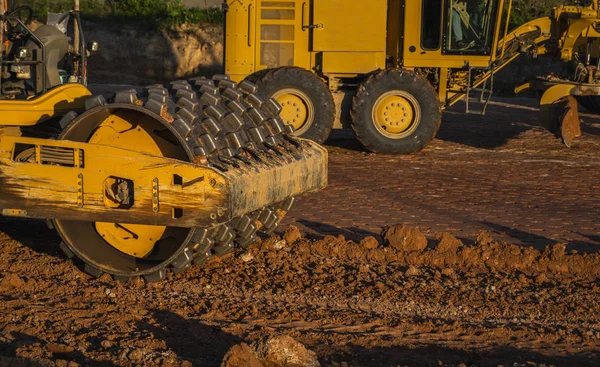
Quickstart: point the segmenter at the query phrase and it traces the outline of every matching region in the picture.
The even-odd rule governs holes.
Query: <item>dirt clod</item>
[[[463,243],[455,237],[448,233],[445,232],[437,236],[438,241],[436,245],[435,249],[440,252],[456,252],[459,248],[463,246]]]
[[[254,259],[254,255],[250,252],[243,253],[245,254],[240,255],[240,259],[244,262],[249,262],[253,260]]]
[[[309,350],[290,336],[279,336],[270,338],[265,341],[260,341],[255,343],[251,346],[245,343],[233,346],[227,353],[221,366],[224,367],[278,367],[282,366],[291,367],[320,367],[315,353]]]
[[[540,285],[544,283],[548,280],[548,276],[547,278],[546,274],[543,273],[536,276],[535,281],[536,284]]]
[[[396,225],[398,226],[385,227],[382,233],[382,237],[384,240],[385,244],[399,251],[405,252],[420,251],[424,250],[427,246],[427,239],[418,229],[404,225]]]
[[[17,274],[13,273],[6,275],[0,282],[0,290],[4,290],[17,289],[22,287],[26,284],[25,283]]]
[[[378,247],[379,247],[379,243],[377,239],[375,237],[371,236],[365,238],[360,241],[360,246],[366,249],[374,249]]]
[[[291,337],[289,336],[282,336],[269,339],[263,344],[259,342],[255,347],[259,354],[263,359],[266,366],[271,367],[283,366],[292,367],[320,367],[320,363],[318,361],[315,353],[307,349],[300,343]]]
[[[67,345],[51,343],[47,345],[47,348],[49,352],[55,354],[59,354],[70,353],[74,351],[73,347]]]
[[[493,242],[493,238],[492,234],[488,231],[481,231],[478,235],[476,239],[476,243],[479,245],[486,245],[492,242]]]
[[[134,349],[128,354],[128,358],[132,361],[134,362],[138,362],[142,361],[144,355],[142,350],[138,349]]]
[[[111,347],[112,345],[111,341],[107,340],[103,340],[101,343],[101,345],[102,347],[107,349]]]
[[[297,240],[301,238],[301,234],[299,229],[295,226],[292,225],[288,227],[284,233],[283,238],[288,244],[292,244],[296,242]]]
[[[419,268],[418,270],[415,266],[410,266],[405,273],[405,275],[410,276],[416,276],[420,274]]]
[[[278,240],[273,244],[273,248],[276,250],[280,250],[286,247],[286,241],[284,240]]]
[[[259,359],[257,354],[250,346],[245,343],[238,344],[240,345],[235,345],[229,350],[225,356],[221,367],[265,367],[265,364]]]
[[[455,275],[455,273],[454,269],[450,268],[446,268],[441,271],[441,274],[445,276],[450,277],[454,275]]]

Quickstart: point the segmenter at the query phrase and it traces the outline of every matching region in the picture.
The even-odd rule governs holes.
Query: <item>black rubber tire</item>
[[[174,137],[173,144],[180,144],[188,160],[224,171],[250,167],[257,169],[281,165],[299,158],[304,144],[289,135],[293,130],[292,126],[287,126],[277,117],[281,109],[275,100],[265,100],[256,94],[257,86],[249,82],[235,83],[224,75],[218,75],[211,79],[201,78],[174,82],[167,86],[159,85],[148,86],[140,95],[133,89],[121,91],[108,100],[99,95],[86,101],[86,112],[79,116],[73,112],[65,115],[60,124],[65,128],[58,138],[85,142],[91,129],[81,126],[78,133],[72,133],[81,121],[91,114],[111,108],[126,108],[137,109],[153,117],[171,131]],[[148,281],[158,281],[164,279],[168,269],[175,273],[183,272],[193,264],[202,264],[214,256],[222,256],[233,252],[236,247],[246,247],[256,240],[258,231],[268,234],[273,232],[294,203],[294,197],[283,202],[240,216],[226,223],[209,228],[193,228],[180,246],[173,251],[170,257],[140,270],[117,269],[117,266],[102,266],[99,261],[86,260],[86,250],[74,243],[70,243],[67,235],[59,229],[72,224],[54,220],[54,226],[64,240],[60,247],[69,257],[83,260],[85,271],[95,277],[107,273],[122,281],[141,276]],[[131,257],[120,252],[113,255],[114,262],[132,262]],[[78,227],[76,222],[72,227]]]
[[[578,103],[582,106],[588,111],[593,114],[600,114],[600,97],[596,96],[575,96],[576,99]]]
[[[296,89],[302,92],[309,97],[314,107],[314,117],[309,127],[301,134],[294,134],[297,136],[314,141],[320,144],[327,140],[333,128],[335,117],[335,104],[331,93],[325,82],[315,74],[302,68],[296,67],[283,67],[257,73],[254,77],[250,76],[247,80],[254,81],[258,87],[257,94],[266,99],[270,99],[279,91],[290,88]]]
[[[367,150],[377,153],[392,154],[409,154],[420,151],[434,139],[439,129],[441,122],[441,105],[437,93],[433,87],[426,79],[411,71],[399,69],[388,69],[373,74],[362,83],[354,99],[351,113],[352,119],[352,126],[358,139]],[[415,130],[409,135],[400,139],[393,139],[382,134],[375,126],[372,113],[374,107],[379,98],[386,93],[395,90],[403,91],[414,97],[418,104],[421,112],[421,117]]]

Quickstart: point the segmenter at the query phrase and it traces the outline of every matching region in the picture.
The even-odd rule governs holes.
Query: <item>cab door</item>
[[[297,66],[310,70],[310,54],[308,48],[308,32],[302,28],[302,22],[308,13],[308,1],[297,1],[287,0],[274,1],[256,0],[256,27],[251,41],[256,46],[255,57],[256,70],[289,66]]]

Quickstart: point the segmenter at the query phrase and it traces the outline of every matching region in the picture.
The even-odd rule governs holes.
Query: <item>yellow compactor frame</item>
[[[201,263],[213,256],[231,252],[235,246],[245,246],[255,240],[257,231],[272,232],[290,209],[295,196],[324,188],[327,181],[327,152],[312,142],[299,140],[286,135],[291,131],[276,117],[281,108],[273,101],[266,101],[254,95],[255,86],[244,82],[240,87],[223,75],[214,80],[202,78],[174,83],[167,88],[159,85],[148,88],[140,95],[134,90],[119,92],[108,101],[101,96],[93,97],[84,86],[76,84],[62,85],[38,98],[0,101],[0,110],[10,117],[0,129],[0,214],[13,217],[50,219],[64,241],[61,247],[70,256],[76,256],[84,261],[86,271],[94,275],[109,273],[120,279],[142,276],[149,280],[163,280],[169,267],[178,273],[194,263]],[[53,121],[63,129],[55,139],[29,137],[31,131],[44,131]]]
[[[68,36],[52,25],[41,25],[33,32],[20,14],[33,14],[33,8],[21,7],[5,12],[6,2],[0,2],[0,36],[2,40],[0,92],[0,215],[12,217],[47,219],[50,226],[56,229],[62,239],[60,247],[67,255],[82,260],[85,271],[96,276],[108,273],[121,280],[141,276],[150,281],[163,280],[168,271],[181,272],[195,263],[200,265],[213,257],[227,254],[256,240],[259,232],[272,234],[293,204],[296,196],[324,188],[327,182],[327,152],[317,144],[292,137],[293,128],[280,118],[281,106],[273,99],[264,99],[257,94],[257,86],[249,82],[237,83],[225,75],[176,81],[167,85],[153,85],[139,90],[125,89],[109,96],[93,96],[86,87],[86,57],[97,45],[84,46],[77,1],[71,13],[75,44],[70,44]],[[60,78],[59,67],[70,63],[69,83]]]

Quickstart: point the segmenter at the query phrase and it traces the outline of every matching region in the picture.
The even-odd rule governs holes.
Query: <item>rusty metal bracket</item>
[[[84,189],[83,185],[84,185],[83,179],[83,175],[81,172],[78,176],[77,187],[77,204],[80,209],[84,206]]]
[[[26,210],[16,209],[6,209],[2,210],[2,216],[19,217],[27,217],[27,212]]]
[[[158,178],[154,178],[153,180],[152,193],[152,201],[153,211],[156,213],[160,212],[159,211],[159,182]]]

